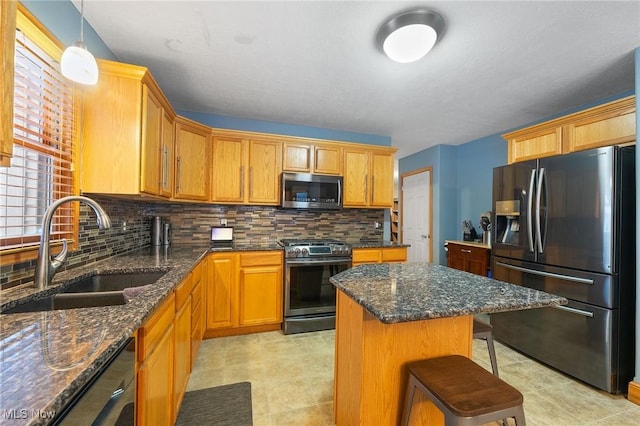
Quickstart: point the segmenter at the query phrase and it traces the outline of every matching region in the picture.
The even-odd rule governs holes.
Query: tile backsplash
[[[219,226],[221,219],[227,219],[227,226],[234,226],[234,239],[248,241],[273,241],[283,238],[307,237],[314,238],[333,238],[352,243],[383,242],[383,228],[374,229],[374,222],[384,223],[384,209],[347,209],[336,211],[318,211],[290,210],[269,206],[246,206],[153,202],[113,198],[105,196],[89,195],[100,203],[112,219],[112,228],[108,230],[99,230],[95,221],[95,215],[89,207],[81,205],[80,216],[79,249],[69,254],[63,270],[87,264],[113,256],[150,245],[151,237],[151,223],[154,216],[161,216],[164,222],[171,223],[171,244],[201,243],[206,244],[209,240],[210,226]],[[5,265],[0,268],[0,288],[6,288],[32,281],[35,264],[34,260],[12,265]]]

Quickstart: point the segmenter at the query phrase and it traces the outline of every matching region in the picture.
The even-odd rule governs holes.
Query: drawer
[[[382,262],[399,262],[406,261],[407,257],[407,252],[406,248],[387,248],[382,250]]]
[[[176,296],[176,311],[180,310],[184,304],[187,300],[192,290],[191,283],[192,285],[191,275],[190,275],[185,279],[176,287],[174,291]]]
[[[354,263],[365,262],[376,263],[381,261],[381,249],[354,249],[352,253],[352,262]]]
[[[251,252],[241,253],[240,258],[240,267],[254,266],[275,265],[281,265],[283,261],[283,251],[266,251],[264,252]]]
[[[138,329],[138,361],[142,363],[155,348],[167,329],[173,322],[175,314],[175,296],[172,292],[161,306],[151,317],[145,324]]]
[[[192,308],[202,300],[203,292],[203,287],[200,283],[196,283],[193,288],[192,291]]]

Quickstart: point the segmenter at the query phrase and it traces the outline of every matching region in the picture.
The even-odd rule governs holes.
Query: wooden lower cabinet
[[[407,259],[407,247],[391,247],[389,248],[357,248],[352,250],[352,266],[356,266],[361,264],[384,263],[405,262]]]
[[[447,259],[447,266],[456,269],[484,276],[487,276],[489,268],[490,250],[489,248],[471,244],[457,243],[448,242],[447,245],[448,250]]]
[[[137,353],[138,363],[136,393],[137,424],[153,426],[173,425],[174,421],[173,385],[174,381],[174,344],[175,340],[173,319],[175,315],[175,297],[172,293],[145,325],[138,330]]]
[[[204,315],[202,295],[205,279],[202,271],[206,264],[203,260],[194,269],[173,291],[145,324],[138,329],[136,351],[136,424],[158,426],[173,425],[178,415],[199,346],[203,336],[202,323]]]
[[[214,337],[280,329],[282,321],[283,269],[282,251],[251,251],[248,252],[214,253],[209,256],[206,292],[206,324],[205,337]]]

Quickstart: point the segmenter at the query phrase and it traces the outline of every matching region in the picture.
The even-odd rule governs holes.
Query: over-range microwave
[[[282,175],[282,185],[281,208],[309,209],[342,209],[342,198],[343,176],[320,175],[305,173],[296,173],[284,172]]]

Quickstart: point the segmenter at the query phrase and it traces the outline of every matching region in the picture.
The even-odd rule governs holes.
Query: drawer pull
[[[473,251],[469,249],[461,249],[461,252],[467,253],[471,253]]]
[[[591,318],[595,317],[594,316],[593,312],[586,311],[561,305],[557,306],[552,305],[551,307],[556,309],[565,311],[571,313],[580,315],[585,316]]]

